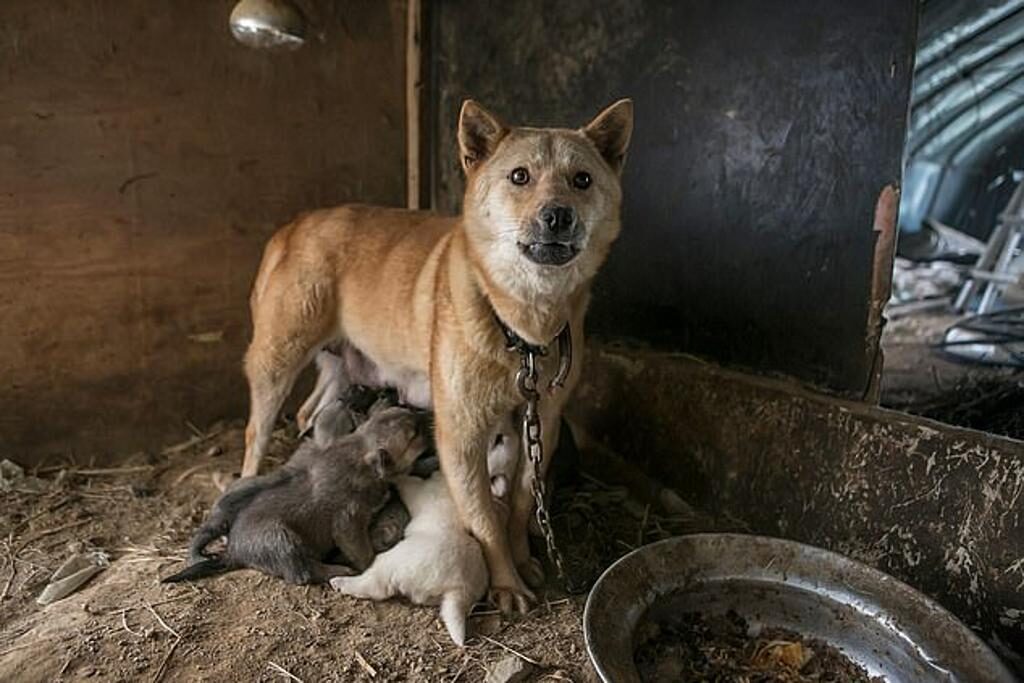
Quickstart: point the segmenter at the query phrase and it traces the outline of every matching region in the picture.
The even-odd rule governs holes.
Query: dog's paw
[[[348,586],[350,577],[344,576],[334,576],[329,581],[329,586],[336,591],[347,593]]]
[[[532,604],[536,599],[535,595],[523,585],[519,588],[492,587],[489,592],[489,600],[505,617],[517,614],[524,615],[528,613]]]
[[[534,557],[529,557],[526,561],[517,565],[517,571],[529,588],[538,588],[544,585],[545,579],[545,572],[542,563]]]

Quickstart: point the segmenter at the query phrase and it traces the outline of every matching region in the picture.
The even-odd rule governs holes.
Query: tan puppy
[[[564,388],[541,398],[545,470],[558,438],[562,407],[578,378],[583,342],[583,320],[591,283],[620,230],[620,176],[632,130],[632,103],[621,99],[580,130],[508,127],[472,100],[463,103],[458,128],[459,154],[467,178],[462,217],[362,206],[348,206],[309,213],[282,229],[268,242],[250,299],[255,333],[244,362],[252,400],[242,475],[256,475],[277,415],[298,374],[322,349],[331,348],[360,382],[393,385],[410,402],[435,409],[435,437],[442,468],[463,524],[481,543],[490,574],[492,597],[502,610],[526,609],[532,595],[521,578],[535,584],[544,579],[538,563],[530,557],[526,527],[533,507],[530,491],[533,467],[522,466],[512,488],[507,531],[498,514],[490,492],[486,456],[495,424],[522,402],[514,381],[519,359],[505,348],[505,339],[495,316],[530,344],[549,345],[568,321],[578,357]],[[547,386],[557,367],[557,353],[541,361],[541,386]]]

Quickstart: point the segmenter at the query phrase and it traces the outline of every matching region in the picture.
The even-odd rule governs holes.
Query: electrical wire
[[[959,360],[985,365],[1002,366],[1024,366],[1024,305],[967,317],[955,323],[948,328],[941,341],[934,345],[936,349]],[[994,360],[982,357],[966,356],[952,350],[958,347],[974,346],[987,344],[995,350],[998,346],[1005,354],[1005,360]],[[957,333],[966,335],[962,338]]]

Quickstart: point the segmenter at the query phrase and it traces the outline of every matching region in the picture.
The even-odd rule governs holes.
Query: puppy
[[[318,413],[333,402],[339,400],[350,404],[371,393],[373,388],[390,387],[401,404],[418,406],[424,408],[430,405],[429,397],[422,392],[412,394],[400,382],[396,385],[380,373],[370,360],[353,347],[345,344],[322,349],[315,356],[317,378],[315,386],[296,414],[296,420],[300,433],[310,430]]]
[[[487,456],[487,463],[491,484],[491,493],[495,500],[504,506],[506,513],[510,502],[511,490],[512,485],[516,480],[520,465],[521,439],[515,420],[516,415],[513,411],[507,415],[497,424],[489,441],[490,445]]]
[[[321,420],[327,427],[301,446],[286,464],[271,474],[236,481],[216,503],[210,515],[196,533],[190,547],[190,567],[162,581],[167,582],[191,580],[247,566],[296,584],[322,583],[331,577],[353,573],[349,566],[323,562],[336,546],[352,568],[361,571],[369,565],[374,555],[369,533],[370,522],[388,501],[389,480],[408,471],[427,445],[424,415],[406,409],[381,406],[354,432],[339,439],[328,430],[340,421],[333,419]],[[215,539],[227,535],[227,547],[220,557],[206,557],[205,548]]]
[[[461,647],[465,641],[467,616],[472,606],[484,596],[488,583],[488,571],[480,545],[463,528],[453,501],[441,473],[436,471],[429,479],[423,480],[410,476],[400,478],[396,483],[401,499],[411,516],[404,538],[390,550],[378,555],[368,569],[358,576],[335,576],[329,582],[334,589],[354,597],[381,600],[400,594],[417,604],[426,605],[440,604],[440,616],[454,642]]]
[[[508,521],[503,520],[494,502],[484,462],[495,424],[524,402],[515,382],[520,357],[508,350],[508,339],[549,347],[565,328],[570,330],[576,357],[582,359],[584,318],[592,284],[620,231],[621,176],[632,131],[632,102],[621,99],[580,129],[512,127],[473,101],[464,102],[458,122],[458,156],[467,179],[461,216],[352,205],[308,213],[278,231],[267,245],[250,297],[254,334],[244,360],[251,405],[242,475],[256,475],[281,407],[301,370],[326,349],[342,359],[337,368],[348,380],[394,386],[407,403],[435,411],[435,436],[440,463],[462,523],[482,545],[490,573],[492,598],[504,612],[527,609],[532,594],[527,586],[543,581],[541,566],[530,554],[527,525],[532,515],[532,467],[522,467],[511,485]],[[545,457],[538,471],[544,477],[559,438],[562,410],[580,376],[581,362],[573,363],[559,390],[548,392],[559,367],[558,353],[539,359],[540,416]],[[307,405],[310,414],[329,392],[324,386]]]

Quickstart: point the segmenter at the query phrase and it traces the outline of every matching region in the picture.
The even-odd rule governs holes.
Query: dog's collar
[[[497,312],[492,309],[494,319],[503,335],[504,336],[506,349],[510,351],[525,352],[530,352],[539,356],[543,356],[547,354],[547,346],[531,344],[524,339],[500,318]]]
[[[504,322],[492,307],[493,316],[505,339],[505,343],[507,351],[515,351],[524,359],[547,355],[549,345],[537,345],[529,343]],[[559,366],[555,375],[550,384],[552,390],[562,387],[568,375],[572,365],[572,341],[570,325],[567,321],[552,343],[558,342]]]

